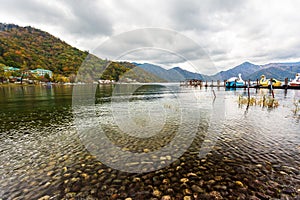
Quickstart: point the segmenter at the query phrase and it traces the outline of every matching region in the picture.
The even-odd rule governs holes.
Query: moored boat
[[[240,87],[244,86],[244,82],[241,76],[241,74],[238,74],[238,77],[233,77],[229,78],[226,82],[226,87],[230,88],[231,87]]]
[[[300,73],[297,73],[295,79],[293,79],[290,83],[289,81],[289,86],[296,87],[294,86],[298,86],[299,88],[300,84]]]
[[[270,79],[266,79],[265,75],[262,75],[259,83],[261,85],[259,86],[268,87],[270,84],[271,86],[270,81],[271,81]],[[276,87],[280,87],[282,85],[281,81],[280,81],[276,79],[272,78],[272,86]]]

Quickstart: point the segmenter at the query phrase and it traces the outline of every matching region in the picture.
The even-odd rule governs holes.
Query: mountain
[[[101,79],[108,80],[112,80],[124,82],[128,82],[129,80],[133,81],[142,82],[166,82],[166,80],[144,70],[131,63],[127,62],[112,62],[103,72],[101,76]]]
[[[226,80],[230,78],[231,77],[237,77],[240,72],[242,74],[242,78],[246,78],[250,76],[252,74],[262,69],[263,68],[259,65],[256,65],[249,62],[245,62],[233,68],[226,71],[222,71],[212,76],[210,76],[206,79],[211,80]]]
[[[262,66],[262,69],[253,73],[247,77],[245,78],[252,80],[260,79],[261,75],[265,75],[268,78],[273,78],[281,80],[285,80],[283,79],[288,78],[290,79],[295,77],[295,74],[300,72],[300,62],[297,62],[293,63],[273,63],[265,65]]]
[[[160,78],[165,79],[167,81],[174,82],[179,81],[184,78],[176,71],[170,71],[163,68],[159,66],[147,63],[142,64],[136,63],[134,63],[136,66],[150,73],[155,75]]]
[[[226,80],[234,76],[238,76],[239,73],[241,73],[244,80],[249,80],[247,79],[253,80],[260,79],[261,75],[265,75],[268,78],[273,78],[281,80],[283,80],[286,78],[294,78],[296,73],[300,71],[300,62],[286,63],[271,63],[263,65],[256,65],[249,62],[244,62],[244,63],[226,71],[224,71],[220,72],[215,75],[207,77],[213,80],[219,80],[215,78],[218,77],[222,77],[222,80]]]
[[[174,68],[167,70],[170,71],[175,71],[180,74],[182,78],[187,79],[196,79],[200,80],[203,79],[203,75],[202,75],[198,73],[191,72],[183,69],[179,67],[174,67]]]
[[[21,27],[17,25],[0,23],[0,68],[6,66],[20,68],[21,73],[32,69],[41,68],[51,70],[55,75],[53,81],[60,81],[62,76],[74,78],[76,73],[80,70],[80,77],[76,76],[78,81],[95,81],[101,78],[118,81],[123,77],[141,82],[163,82],[164,80],[144,70],[136,68],[136,66],[128,62],[113,62],[101,59],[91,54],[86,51],[82,51],[70,45],[46,32],[29,26],[25,27]]]
[[[13,24],[4,24],[0,23],[0,63],[5,65],[19,68],[34,69],[38,68],[49,69],[55,73],[65,75],[67,76],[74,73],[81,65],[88,53],[80,50],[71,46],[59,39],[46,32],[29,26],[25,27],[21,27]]]
[[[187,79],[203,79],[202,75],[200,74],[191,72],[180,68],[181,67],[176,67],[168,70],[161,67],[160,66],[147,63],[142,64],[138,63],[134,63],[136,66],[162,79],[164,79],[169,82],[174,82],[183,81]]]
[[[159,66],[151,64],[146,63],[142,64],[135,63],[135,65],[143,69],[148,72],[168,81],[173,82],[183,81],[187,79],[194,79],[211,81],[212,80],[216,81],[217,80],[226,80],[232,77],[236,77],[241,72],[243,80],[249,80],[247,79],[253,80],[260,79],[261,75],[265,75],[268,78],[273,78],[277,79],[282,80],[286,78],[294,78],[296,73],[300,73],[300,62],[288,63],[271,63],[263,65],[256,65],[249,62],[245,62],[235,67],[225,71],[222,71],[216,74],[211,76],[199,74],[184,70],[179,67],[175,67],[171,69],[167,70]]]

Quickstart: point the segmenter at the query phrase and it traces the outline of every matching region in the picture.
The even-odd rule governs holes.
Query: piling
[[[200,82],[200,89],[203,85],[203,83],[201,79]]]
[[[248,91],[248,101],[250,101],[250,78],[248,81],[248,87],[247,85]]]
[[[274,99],[274,95],[273,84],[273,78],[271,78],[270,81],[270,87],[273,99]]]
[[[285,78],[285,86],[284,84],[285,90],[287,90],[288,86],[288,78]]]
[[[214,90],[212,88],[212,90],[214,96],[214,100],[216,97],[216,95]]]

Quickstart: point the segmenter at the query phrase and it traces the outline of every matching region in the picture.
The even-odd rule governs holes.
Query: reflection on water
[[[170,197],[176,199],[217,199],[222,197],[226,199],[267,199],[271,198],[284,199],[300,199],[300,156],[299,113],[294,113],[294,100],[300,99],[300,90],[275,90],[275,97],[280,104],[276,109],[259,106],[238,105],[238,95],[247,96],[247,92],[243,89],[225,91],[223,88],[215,90],[216,98],[222,98],[225,111],[222,134],[218,135],[218,143],[206,139],[213,99],[211,88],[203,89],[191,87],[177,87],[177,85],[157,86],[146,86],[122,85],[118,87],[110,85],[97,86],[95,111],[96,116],[101,118],[100,124],[105,128],[106,133],[115,144],[127,151],[148,153],[162,147],[174,138],[172,132],[178,130],[180,109],[191,107],[194,113],[189,116],[192,120],[197,112],[200,120],[198,124],[190,124],[183,127],[187,135],[189,130],[196,128],[196,134],[187,151],[178,159],[173,158],[176,152],[156,157],[149,161],[163,163],[172,160],[171,164],[159,170],[140,174],[122,172],[105,165],[87,150],[77,135],[72,106],[72,86],[34,87],[0,87],[0,199],[37,199],[41,197],[48,199],[123,199],[127,198],[138,199],[166,199]],[[131,137],[122,135],[120,121],[127,122],[120,115],[117,122],[112,114],[117,107],[130,112],[131,120],[142,128],[163,130],[162,134],[143,139],[133,131]],[[152,127],[151,124],[159,124],[159,120],[148,123],[158,111],[154,109],[161,109],[166,117],[162,122],[163,126]],[[198,154],[204,142],[213,144],[213,150],[204,158],[199,158]],[[269,90],[251,90],[250,95],[257,98],[270,95]],[[80,111],[83,116],[89,114],[90,106]],[[189,103],[179,103],[175,100],[180,96]],[[198,99],[197,104],[190,104],[189,99],[193,97]],[[152,112],[145,108],[154,108]],[[127,91],[132,91],[129,96]]]

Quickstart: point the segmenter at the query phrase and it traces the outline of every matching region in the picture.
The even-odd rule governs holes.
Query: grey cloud
[[[288,51],[285,50],[287,49],[277,49],[273,51],[272,52],[272,53],[266,55],[267,58],[271,60],[275,60],[277,59],[282,60],[286,60],[294,58],[295,60],[295,58],[299,58],[300,56],[299,48],[300,50],[299,46],[298,48],[292,48]]]
[[[64,1],[66,6],[71,11],[72,16],[68,17],[63,23],[66,27],[71,33],[85,36],[98,35],[112,35],[112,22],[109,17],[107,13],[112,11],[106,9],[105,7],[98,7],[97,1],[81,0],[67,0],[69,1]]]
[[[32,23],[36,22],[37,23],[49,23],[54,24],[60,21],[58,20],[62,18],[63,18],[62,10],[59,9],[59,7],[53,6],[41,1],[31,0],[22,1],[18,0],[12,0],[8,1],[5,1],[5,3],[1,3],[1,9],[0,7],[1,12],[11,16],[11,17],[15,17],[29,22]]]
[[[230,0],[226,1],[220,0],[206,0],[198,1],[190,0],[186,1],[174,0],[176,1],[171,1],[173,6],[170,6],[170,15],[174,21],[173,22],[175,28],[181,30],[188,30],[209,31],[213,32],[218,31],[223,27],[218,23],[223,20],[227,20],[226,16],[228,15],[235,14],[238,10],[244,6],[245,1],[235,0]]]
[[[1,6],[0,11],[8,14],[12,13],[13,17],[18,18],[23,21],[29,25],[34,24],[49,25],[54,26],[58,29],[63,30],[63,32],[73,35],[78,35],[82,37],[86,37],[98,35],[112,35],[112,23],[109,17],[107,10],[98,6],[97,1],[79,0],[52,1],[48,2],[46,1],[28,0],[24,1],[20,0],[11,0],[6,2]]]
[[[149,62],[160,63],[167,65],[174,65],[179,62],[188,61],[193,62],[199,59],[208,59],[208,55],[206,53],[199,45],[189,38],[185,36],[174,31],[167,30],[154,28],[150,28],[146,29],[140,29],[133,31],[127,32],[113,37],[98,47],[93,53],[98,56],[104,58],[115,60],[120,58],[124,59],[125,57],[130,60],[145,60]]]
[[[179,55],[175,54],[172,52],[166,51],[161,49],[145,48],[143,49],[138,49],[134,51],[128,53],[119,58],[121,60],[129,60],[139,62],[147,62],[160,64],[165,65],[173,65],[177,63],[180,63],[185,61],[185,59]]]
[[[267,2],[256,0],[188,0],[184,1],[178,0],[167,0],[163,1],[153,0],[149,1],[127,0],[120,1],[114,0],[102,0],[98,1],[84,0],[57,0],[49,1],[27,0],[1,0],[0,15],[5,22],[20,23],[20,25],[32,25],[37,28],[42,27],[48,31],[76,47],[90,50],[96,46],[97,38],[103,39],[109,37],[114,40],[104,42],[105,52],[101,51],[100,47],[93,52],[103,58],[108,58],[112,55],[119,57],[124,55],[129,50],[152,47],[175,53],[179,55],[183,55],[185,59],[200,63],[208,57],[215,61],[217,66],[227,68],[234,63],[238,64],[246,60],[267,62],[275,60],[286,60],[299,57],[300,47],[298,22],[300,18],[298,10],[299,4],[294,1],[281,1]],[[158,62],[168,65],[176,65],[176,62],[182,62],[182,58],[166,53],[151,53],[144,51],[126,56],[132,60],[137,59]],[[148,32],[143,31],[133,32],[134,29],[145,27],[161,27],[181,32],[170,36],[165,31]],[[187,35],[203,47],[205,52],[197,45],[192,45],[175,37],[183,34]],[[113,34],[131,30],[131,34],[123,36]]]

